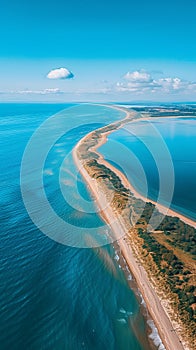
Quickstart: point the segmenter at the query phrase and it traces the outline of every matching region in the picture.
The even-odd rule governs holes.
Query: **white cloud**
[[[58,88],[45,88],[47,89],[39,90],[30,90],[26,89],[26,90],[13,91],[10,93],[23,94],[39,94],[43,95],[52,94],[61,94],[65,93]]]
[[[138,71],[128,72],[127,72],[124,77],[126,80],[134,82],[139,82],[143,83],[144,82],[148,82],[152,81],[152,79],[150,75],[150,74],[143,70]]]
[[[196,83],[184,80],[177,77],[173,78],[171,77],[167,77],[158,79],[154,79],[151,74],[143,70],[139,70],[137,71],[129,72],[125,74],[123,81],[116,84],[116,90],[120,92],[130,92],[138,94],[151,93],[155,93],[157,92],[165,94],[184,92],[184,93],[192,91],[196,91]]]
[[[65,68],[57,68],[59,69],[54,69],[50,71],[47,75],[47,78],[50,79],[70,79],[74,77],[73,73],[67,69]]]

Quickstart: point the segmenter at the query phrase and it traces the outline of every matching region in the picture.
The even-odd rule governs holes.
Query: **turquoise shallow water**
[[[184,215],[196,221],[196,203],[195,199],[196,195],[196,154],[195,150],[196,138],[196,118],[166,118],[162,117],[150,121],[142,121],[130,123],[124,128],[117,131],[109,135],[108,142],[98,149],[104,156],[104,157],[121,169],[125,173],[136,190],[143,195],[156,201],[158,197],[161,204],[171,205],[171,208]]]
[[[39,350],[43,349],[60,350],[80,350],[84,349],[93,350],[105,349],[112,350],[150,350],[145,334],[146,324],[141,313],[141,306],[133,292],[129,287],[112,245],[108,245],[103,248],[81,249],[59,244],[46,236],[33,224],[26,211],[21,197],[20,184],[20,165],[25,147],[30,137],[39,125],[45,121],[48,117],[71,106],[67,105],[19,104],[0,104],[1,129],[0,162],[1,167],[0,178],[1,188],[0,197],[1,217],[0,296],[0,307],[1,311],[0,326],[0,349],[5,350]],[[98,109],[84,114],[84,109],[76,113],[77,117],[84,121],[89,119],[88,113],[93,116],[91,120],[91,125],[86,124],[70,131],[68,135],[57,142],[51,149],[47,156],[43,175],[45,192],[50,203],[59,216],[77,226],[83,228],[87,226],[94,227],[96,232],[103,223],[97,214],[83,212],[77,207],[73,209],[63,198],[63,191],[68,193],[71,198],[75,195],[70,183],[72,175],[64,177],[62,162],[66,156],[79,139],[89,131],[103,125],[103,118],[107,124],[112,119],[123,117],[120,112],[106,111]],[[31,195],[36,201],[40,191],[36,186],[37,166],[35,154],[29,161],[28,168],[31,173],[30,181],[28,175],[26,181],[29,187],[34,186]],[[80,196],[86,200],[92,209],[94,208],[82,179],[78,178],[77,184]],[[50,136],[46,133],[44,137],[37,143],[37,157]],[[75,114],[71,112],[71,118],[62,120],[62,125],[53,125],[53,133],[65,123],[71,125]],[[73,173],[75,164],[70,164],[65,167]],[[62,180],[64,185],[62,193],[59,186]],[[34,210],[39,213],[40,208],[35,206]],[[54,235],[58,235],[54,224]],[[44,220],[49,220],[46,212]],[[76,196],[76,205],[80,204]]]

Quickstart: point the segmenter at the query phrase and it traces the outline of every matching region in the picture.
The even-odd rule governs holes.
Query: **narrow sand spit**
[[[158,330],[162,341],[167,350],[185,350],[177,334],[174,330],[172,323],[168,316],[167,311],[163,306],[162,303],[152,285],[144,268],[137,260],[132,247],[125,238],[125,233],[127,230],[125,220],[116,213],[107,201],[107,196],[106,189],[102,189],[97,181],[91,177],[84,167],[85,160],[83,160],[79,153],[79,148],[83,143],[91,139],[92,132],[79,141],[73,151],[73,157],[77,166],[93,195],[100,210],[100,214],[105,221],[112,229],[118,242],[121,252],[136,280],[138,286],[146,303],[148,310],[153,319]],[[130,189],[136,198],[139,198],[146,202],[150,202],[154,204],[159,211],[166,215],[178,217],[179,218],[186,223],[192,226],[196,227],[196,223],[193,221],[159,204],[159,206],[151,200],[140,195],[133,187],[122,173],[109,163],[97,152],[97,148],[104,144],[107,140],[107,135],[115,130],[113,129],[102,134],[97,144],[89,149],[98,155],[98,163],[103,164],[117,175],[120,179],[122,183],[126,188]],[[131,111],[126,111],[126,116],[122,123],[124,124],[126,120],[130,122]],[[133,121],[134,119],[134,111],[133,113]],[[148,118],[140,118],[143,120]],[[114,125],[120,122],[118,122],[112,124]],[[117,107],[117,109],[122,109]]]

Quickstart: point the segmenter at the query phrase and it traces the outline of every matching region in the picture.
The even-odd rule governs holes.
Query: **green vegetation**
[[[196,256],[196,229],[186,224],[176,217],[172,217],[166,216],[158,227],[157,230],[162,230],[168,237],[168,242],[172,245],[181,249],[186,252],[189,252],[191,255]]]
[[[152,257],[161,275],[166,282],[170,289],[172,293],[176,294],[178,302],[177,306],[179,314],[184,321],[191,323],[196,322],[196,308],[195,310],[196,297],[195,293],[196,291],[196,287],[190,284],[189,283],[191,272],[187,270],[187,269],[183,262],[179,260],[177,256],[174,253],[172,249],[168,249],[163,245],[156,241],[156,240],[151,234],[140,228],[139,227],[138,232],[139,236],[143,239],[143,247],[147,252],[147,256],[149,253]]]

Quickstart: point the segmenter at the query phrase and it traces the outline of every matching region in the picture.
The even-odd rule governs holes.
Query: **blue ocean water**
[[[195,199],[196,195],[196,154],[195,150],[196,134],[196,118],[192,117],[168,118],[163,117],[154,119],[150,121],[144,120],[130,123],[125,127],[109,135],[108,142],[99,149],[106,159],[113,163],[124,171],[132,184],[139,193],[153,200],[159,198],[160,204],[170,205],[172,209],[196,221],[196,203]]]
[[[24,104],[0,104],[1,135],[0,160],[1,169],[0,176],[1,189],[0,196],[1,224],[0,259],[0,307],[1,311],[0,326],[0,350],[45,350],[80,350],[84,349],[93,350],[105,349],[112,350],[151,350],[146,334],[146,323],[141,311],[141,306],[133,291],[129,287],[127,280],[118,260],[114,247],[110,244],[103,247],[91,249],[82,249],[60,244],[46,236],[33,224],[23,204],[20,187],[20,167],[23,153],[29,139],[33,133],[48,117],[70,107],[70,105]],[[97,214],[85,213],[78,215],[79,209],[75,209],[68,205],[63,197],[59,187],[59,179],[63,181],[65,186],[63,190],[71,194],[70,177],[59,176],[59,169],[63,170],[62,163],[66,150],[70,151],[80,138],[90,131],[103,124],[103,112],[106,122],[122,117],[121,112],[98,110],[94,114],[90,125],[86,124],[79,129],[72,129],[65,139],[59,140],[49,152],[46,160],[44,174],[44,185],[46,194],[55,211],[65,220],[69,220],[79,227],[84,227],[85,223],[98,229],[103,223]],[[78,192],[88,203],[91,199],[83,181],[79,177],[78,184]],[[35,155],[28,164],[32,182],[37,173]],[[87,116],[82,109],[80,113],[70,113],[71,117],[62,122],[70,123],[75,114],[84,121]],[[47,140],[47,132],[44,139],[37,144],[37,152],[41,152],[42,147]],[[35,199],[39,189],[34,187],[33,195]],[[70,167],[65,167],[73,173],[74,169],[74,163]],[[39,212],[40,208],[33,208]]]

